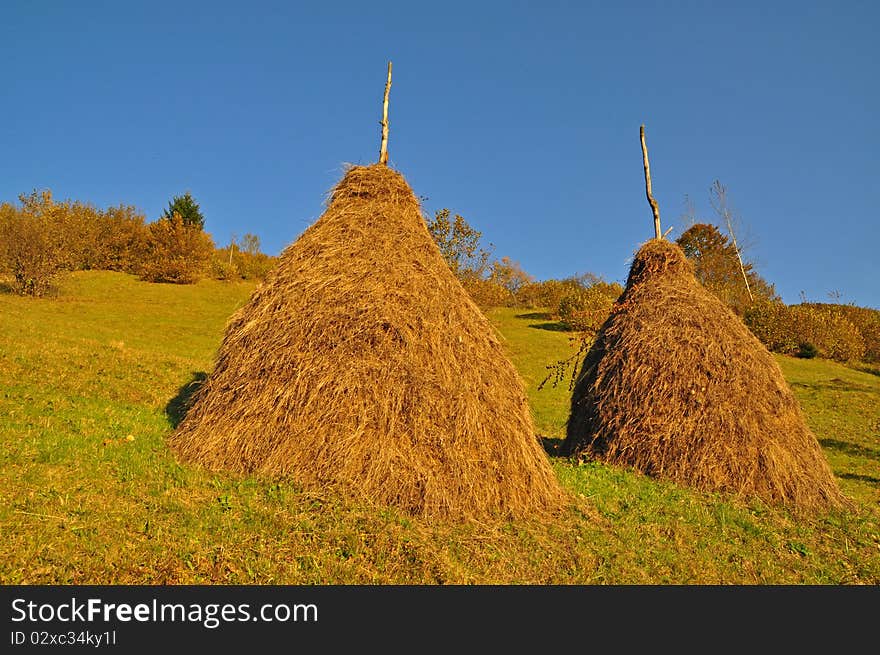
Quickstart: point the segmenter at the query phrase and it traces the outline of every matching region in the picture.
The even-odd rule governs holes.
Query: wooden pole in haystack
[[[658,205],[652,194],[652,190],[648,154],[645,139],[644,125],[640,125],[640,137],[643,159],[647,198],[652,210],[654,220],[655,234],[655,238],[660,239],[664,238],[661,232],[659,210]]]
[[[387,80],[384,93],[383,107],[382,134],[379,163],[387,166],[388,152],[387,154],[388,131],[388,112],[389,94],[392,81],[392,61],[388,62]]]

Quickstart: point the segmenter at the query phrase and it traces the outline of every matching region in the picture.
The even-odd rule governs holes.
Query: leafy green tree
[[[162,218],[167,219],[171,219],[176,213],[180,216],[185,224],[189,226],[195,226],[200,229],[204,229],[204,217],[197,202],[193,198],[190,192],[186,192],[183,196],[174,196],[168,207],[163,213]]]

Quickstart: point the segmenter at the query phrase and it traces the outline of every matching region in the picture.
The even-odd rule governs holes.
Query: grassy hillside
[[[206,281],[187,287],[147,284],[120,273],[84,272],[70,276],[56,299],[32,300],[0,294],[0,571],[0,583],[840,583],[880,584],[880,377],[824,361],[779,359],[845,493],[855,502],[852,511],[802,518],[762,504],[697,492],[599,464],[576,465],[554,457],[554,469],[577,502],[552,522],[525,521],[491,524],[429,523],[329,494],[301,493],[293,482],[214,474],[177,463],[164,445],[187,384],[209,371],[228,315],[247,298],[253,286]],[[528,387],[537,427],[551,450],[563,432],[568,402],[567,385],[537,389],[549,364],[572,353],[569,336],[539,313],[500,309],[490,313]]]

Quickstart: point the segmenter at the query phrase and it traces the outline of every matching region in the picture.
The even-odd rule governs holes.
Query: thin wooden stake
[[[640,125],[640,137],[643,156],[643,160],[646,188],[646,193],[648,201],[651,207],[654,219],[655,234],[655,238],[662,239],[663,237],[661,230],[659,208],[657,203],[653,196],[652,190],[648,154],[645,139],[644,125]]]
[[[388,152],[387,154],[388,131],[388,112],[389,94],[392,81],[392,62],[388,61],[388,67],[387,80],[384,93],[383,107],[382,134],[379,163],[387,166]]]

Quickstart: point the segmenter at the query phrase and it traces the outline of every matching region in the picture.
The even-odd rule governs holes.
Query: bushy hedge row
[[[558,315],[560,320],[570,328],[589,334],[595,335],[607,318],[614,303],[623,291],[623,287],[617,283],[608,283],[602,280],[595,280],[587,286],[578,289],[564,296],[560,301],[558,307]]]
[[[144,218],[131,207],[123,206],[100,210],[89,204],[71,201],[56,202],[49,191],[20,196],[20,206],[9,203],[0,204],[0,271],[10,277],[13,290],[24,295],[43,295],[61,272],[73,270],[100,269],[134,272],[143,259],[147,233]]]
[[[562,280],[552,279],[526,284],[519,292],[518,299],[522,306],[533,308],[551,308],[555,313],[558,308],[561,300],[566,296],[576,292],[583,287],[576,277]]]
[[[167,282],[181,284],[191,284],[203,277],[214,250],[213,243],[209,235],[202,231],[199,227],[187,224],[178,213],[169,218],[163,218],[149,225],[144,255],[139,271],[141,278],[153,282]]]
[[[797,356],[810,356],[814,354],[820,357],[840,361],[880,361],[880,311],[843,305],[814,303],[810,304],[786,305],[781,302],[757,302],[745,312],[744,319],[746,324],[768,349],[775,352]]]
[[[486,308],[508,306],[517,306],[515,296],[508,290],[493,280],[477,276],[459,275],[460,282],[471,298],[479,307]]]
[[[261,278],[274,265],[275,259],[258,251],[259,239],[248,234],[250,247],[244,252],[233,244],[216,252],[211,237],[197,225],[186,224],[177,214],[150,223],[133,207],[121,205],[103,210],[79,201],[56,201],[48,190],[19,196],[20,204],[0,203],[0,275],[5,275],[16,294],[43,296],[62,272],[77,270],[113,270],[137,275],[146,280],[158,282],[190,283],[207,276],[220,279]]]
[[[851,305],[833,304],[810,304],[820,311],[831,312],[844,318],[854,325],[861,335],[864,342],[865,348],[862,360],[866,362],[880,362],[880,310]]]

